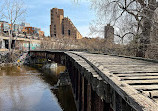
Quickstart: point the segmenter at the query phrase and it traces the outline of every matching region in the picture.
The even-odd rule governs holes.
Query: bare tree
[[[96,23],[96,25],[105,25],[107,22],[110,23],[115,26],[120,27],[120,29],[124,29],[121,34],[117,33],[116,36],[117,34],[120,38],[124,38],[125,36],[129,37],[130,36],[137,37],[139,41],[139,46],[137,56],[145,57],[145,53],[150,43],[150,39],[152,27],[156,27],[155,24],[157,24],[155,20],[156,19],[153,19],[156,8],[158,7],[157,4],[156,0],[91,0],[92,4],[92,8],[96,11],[97,17],[99,23]],[[128,17],[130,18],[130,22],[126,22],[127,18]],[[124,23],[125,21],[127,25],[123,25]],[[128,25],[128,29],[127,27]]]
[[[3,17],[3,14],[2,13],[4,9],[4,3],[3,2],[5,1],[1,0],[0,3],[0,21]]]
[[[13,38],[13,27],[16,22],[18,22],[18,21],[26,11],[25,7],[24,6],[24,2],[21,0],[5,0],[5,8],[3,12],[3,15],[6,20],[10,22],[11,25],[9,33],[10,38],[9,41],[9,50],[10,54],[12,53],[12,49],[11,46]]]

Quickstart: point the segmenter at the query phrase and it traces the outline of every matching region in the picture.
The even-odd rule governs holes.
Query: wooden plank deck
[[[123,57],[111,56],[107,55],[95,54],[90,54],[82,52],[69,52],[71,53],[82,56],[84,58],[88,61],[91,62],[93,67],[100,71],[100,76],[108,82],[116,91],[122,98],[126,98],[127,95],[130,97],[128,98],[130,102],[134,101],[138,103],[140,106],[144,107],[144,111],[158,111],[156,108],[158,107],[158,63],[154,62],[148,62],[150,61],[136,59]],[[132,106],[135,107],[134,103],[129,103],[134,105]],[[125,87],[120,87],[123,86]]]

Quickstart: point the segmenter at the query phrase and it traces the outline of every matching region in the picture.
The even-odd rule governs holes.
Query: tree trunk
[[[138,50],[136,56],[139,57],[145,57],[146,54],[145,54],[147,50],[150,45],[150,41],[151,29],[153,25],[152,22],[153,17],[154,13],[154,12],[156,8],[155,3],[156,5],[156,0],[149,0],[149,4],[148,8],[144,8],[143,13],[145,17],[143,17],[143,22],[142,35],[140,37],[139,45]]]
[[[148,47],[150,44],[150,38],[151,26],[152,26],[150,21],[146,19],[144,19],[143,23],[144,21],[143,25],[142,34],[140,37],[139,46],[137,56],[140,57],[145,57],[145,52],[147,51]]]
[[[12,52],[13,54],[12,50],[12,46],[11,48],[12,44],[12,30],[10,30],[9,33],[9,58],[8,58],[11,63],[12,61]]]
[[[12,33],[10,29],[9,32],[9,52],[11,52],[11,48],[12,40]]]

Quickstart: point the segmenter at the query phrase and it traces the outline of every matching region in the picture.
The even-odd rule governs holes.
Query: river
[[[0,111],[63,111],[61,110],[68,111],[76,111],[76,109],[74,101],[72,94],[71,87],[69,86],[62,87],[58,88],[57,89],[53,87],[56,84],[59,73],[65,70],[65,66],[60,66],[50,73],[51,72],[42,72],[34,68],[26,66],[20,66],[22,67],[14,66],[6,66],[4,67],[0,67]]]

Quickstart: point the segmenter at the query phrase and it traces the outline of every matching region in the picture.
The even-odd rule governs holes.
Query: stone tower
[[[110,26],[110,24],[107,24],[107,26],[105,26],[104,31],[104,40],[105,38],[107,42],[110,43],[114,43],[114,30],[113,26]]]
[[[61,23],[62,25],[62,20],[64,17],[64,10],[62,9],[53,8],[52,10],[51,8],[51,19],[50,32],[50,36],[53,37],[58,37],[63,36],[61,34],[62,30],[62,26]]]

